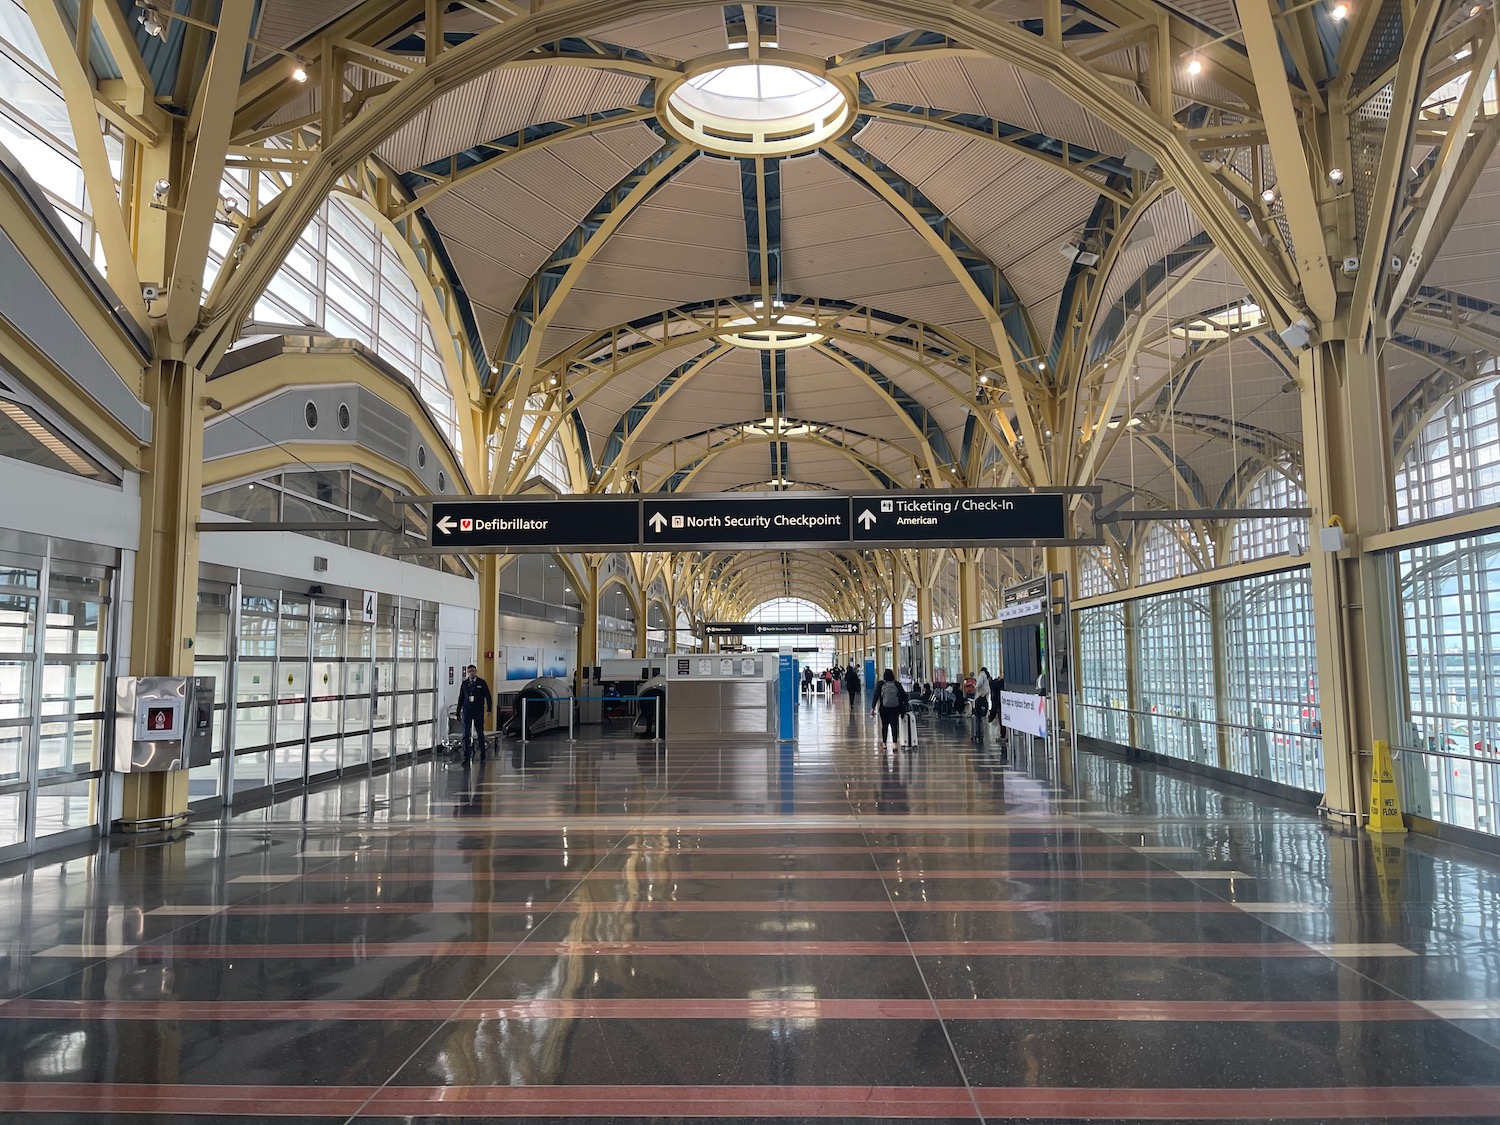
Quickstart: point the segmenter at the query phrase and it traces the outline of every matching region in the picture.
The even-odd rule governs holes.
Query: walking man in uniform
[[[473,749],[472,732],[477,731],[480,761],[484,761],[487,756],[487,746],[484,733],[486,716],[493,708],[493,701],[490,689],[485,680],[479,676],[476,665],[466,666],[459,702],[462,736],[463,766],[471,765]]]

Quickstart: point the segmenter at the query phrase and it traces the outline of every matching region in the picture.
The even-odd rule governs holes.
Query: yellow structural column
[[[918,644],[922,669],[921,679],[925,682],[931,682],[934,662],[931,647],[932,621],[932,593],[930,561],[925,550],[922,554],[919,573],[921,579],[916,586],[916,614],[918,629]]]
[[[583,618],[578,638],[578,662],[580,669],[598,665],[599,603],[599,569],[603,556],[589,555],[584,557],[584,569],[580,596]]]
[[[958,561],[960,634],[960,668],[949,672],[950,680],[960,680],[963,675],[974,673],[978,667],[977,623],[980,615],[979,572],[978,552],[970,549],[962,549],[955,552]]]
[[[901,673],[900,646],[902,637],[903,615],[902,581],[899,570],[893,570],[892,580],[894,587],[891,604],[891,666],[900,677]]]
[[[1395,725],[1393,710],[1399,684],[1394,666],[1389,561],[1361,551],[1362,538],[1391,529],[1393,508],[1389,414],[1377,347],[1363,353],[1352,341],[1334,340],[1320,344],[1301,355],[1300,370],[1307,491],[1312,511],[1310,561],[1319,703],[1328,810],[1350,823],[1358,823],[1369,788],[1371,754],[1376,740],[1391,741]]]
[[[483,677],[493,687],[504,681],[504,653],[499,624],[499,596],[502,556],[497,554],[481,556],[479,567],[479,606],[476,633],[476,662]]]
[[[146,374],[146,398],[153,410],[153,435],[141,481],[141,531],[135,567],[129,665],[134,675],[184,676],[193,674],[199,561],[198,517],[201,505],[204,416],[201,372],[180,361],[157,361]],[[123,827],[155,827],[185,822],[188,808],[188,770],[123,775],[121,823]]]

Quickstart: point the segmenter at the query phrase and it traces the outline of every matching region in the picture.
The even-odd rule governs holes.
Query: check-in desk
[[[761,741],[778,737],[777,655],[757,653],[672,656],[661,658],[666,667],[666,693],[667,729],[674,739],[752,740]]]

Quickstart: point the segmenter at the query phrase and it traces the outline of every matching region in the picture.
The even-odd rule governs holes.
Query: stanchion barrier
[[[555,703],[568,702],[568,741],[576,741],[575,728],[576,703],[593,701],[613,703],[653,701],[655,722],[655,730],[660,731],[660,710],[662,697],[658,694],[639,696],[601,696],[597,697],[577,696],[555,697]],[[520,700],[521,706],[521,742],[526,743],[529,737],[529,725],[525,722],[526,704],[531,701],[526,696]]]

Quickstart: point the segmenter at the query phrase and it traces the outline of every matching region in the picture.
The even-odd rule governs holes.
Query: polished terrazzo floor
[[[798,744],[727,747],[684,742],[661,748],[617,735],[545,739],[468,771],[427,761],[207,824],[180,843],[124,847],[0,870],[4,1000],[0,1005],[0,1121],[57,1123],[839,1120],[1500,1122],[1500,862],[1424,840],[1381,845],[1329,832],[1311,814],[1086,751],[1073,762],[973,746],[958,727],[928,720],[917,752],[878,750],[871,721],[838,698],[805,702]]]

